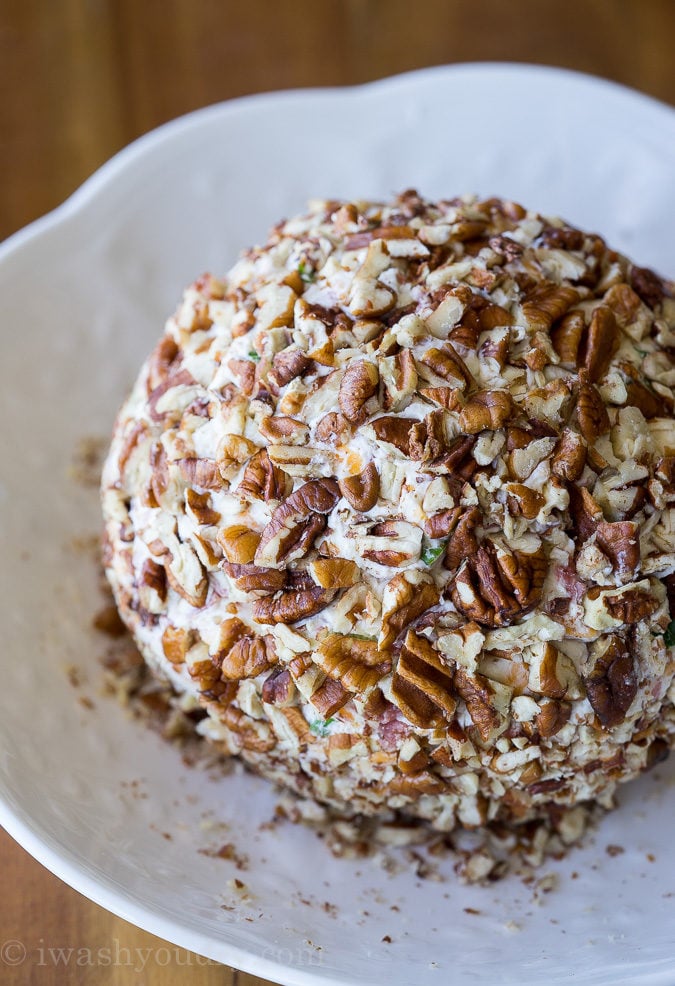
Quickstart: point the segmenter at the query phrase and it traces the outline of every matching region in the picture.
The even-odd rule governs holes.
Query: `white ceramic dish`
[[[272,813],[276,797],[265,783],[249,776],[211,781],[201,772],[184,768],[175,752],[96,694],[102,641],[88,627],[99,602],[93,561],[72,549],[73,539],[96,533],[99,524],[96,492],[74,484],[67,467],[82,435],[107,434],[116,408],[184,285],[203,270],[226,270],[240,247],[263,236],[269,223],[302,207],[307,196],[377,196],[414,185],[430,197],[468,191],[511,197],[598,231],[641,263],[675,274],[675,112],[642,96],[590,77],[525,66],[464,65],[433,69],[350,90],[303,91],[255,97],[205,109],[150,134],[114,158],[60,209],[13,237],[0,250],[0,287],[4,341],[0,369],[0,588],[3,634],[0,704],[0,821],[33,855],[67,882],[108,909],[174,943],[290,986],[467,983],[675,983],[675,855],[672,842],[675,772],[667,765],[624,791],[623,804],[586,846],[552,868],[561,878],[558,890],[540,899],[514,878],[487,889],[460,887],[449,870],[445,883],[419,881],[408,873],[390,877],[370,864],[333,860],[317,837],[301,828],[257,829]],[[251,858],[248,872],[197,852],[229,841]],[[83,709],[62,668],[71,663],[82,669],[96,708]],[[235,875],[247,882],[246,900],[227,884]],[[230,824],[229,831],[203,828],[205,817]],[[604,850],[612,842],[626,851],[613,859]]]

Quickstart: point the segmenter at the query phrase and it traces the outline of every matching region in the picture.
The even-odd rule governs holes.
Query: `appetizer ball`
[[[675,379],[675,294],[674,285],[610,249],[602,238],[506,201],[465,197],[432,202],[409,190],[390,202],[314,202],[307,214],[275,225],[266,244],[247,251],[224,278],[205,275],[187,290],[117,418],[103,477],[104,561],[120,612],[152,672],[170,681],[187,707],[203,709],[199,730],[218,750],[240,757],[254,770],[340,812],[424,819],[440,830],[533,819],[586,800],[609,804],[614,788],[666,756],[675,734],[675,623]]]

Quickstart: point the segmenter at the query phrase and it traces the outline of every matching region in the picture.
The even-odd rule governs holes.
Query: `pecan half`
[[[217,539],[228,562],[240,565],[248,565],[253,561],[260,538],[259,534],[246,525],[234,525],[218,531]]]
[[[446,546],[443,564],[445,568],[451,571],[456,569],[462,564],[463,560],[474,556],[478,549],[478,541],[474,532],[476,527],[482,520],[482,515],[478,507],[472,507],[460,516]]]
[[[263,597],[255,602],[253,612],[255,622],[263,624],[291,624],[314,615],[330,604],[335,596],[335,590],[329,590],[316,586],[312,588],[288,589],[277,594]]]
[[[606,406],[596,388],[588,379],[586,373],[583,369],[579,374],[580,383],[577,407],[577,419],[582,436],[590,444],[594,444],[597,439],[609,431],[610,423]]]
[[[286,570],[282,569],[260,567],[252,564],[230,563],[226,561],[222,563],[223,570],[234,582],[237,587],[243,591],[248,592],[260,591],[268,593],[272,593],[285,587],[287,582],[287,575]]]
[[[363,513],[369,511],[377,502],[380,490],[380,478],[375,463],[371,461],[362,472],[354,476],[347,477],[339,481],[339,488],[342,495],[356,511]]]
[[[589,701],[603,727],[610,728],[623,722],[637,692],[637,677],[632,656],[624,640],[616,635],[610,635],[592,646],[592,655],[594,660],[593,669],[584,680]]]
[[[555,350],[563,363],[576,367],[582,340],[587,326],[583,312],[576,309],[565,314],[551,331],[550,337]]]
[[[391,658],[378,649],[377,641],[363,640],[353,636],[329,632],[321,640],[313,657],[314,662],[332,678],[339,681],[344,688],[353,694],[366,697],[385,674],[391,670]]]
[[[218,657],[220,664],[221,678],[225,681],[232,681],[255,677],[271,668],[277,661],[274,638],[270,634],[262,636],[246,635],[237,640],[227,652]]]
[[[611,560],[614,570],[621,576],[632,574],[636,569],[640,561],[640,550],[638,534],[638,526],[635,522],[626,521],[612,523],[602,522],[598,524],[597,530],[596,541],[603,552]]]
[[[601,305],[593,310],[587,335],[584,365],[587,371],[589,380],[593,383],[601,379],[606,372],[619,343],[619,334],[615,316],[611,308],[605,305]]]
[[[496,430],[502,427],[513,417],[515,409],[513,399],[509,391],[489,390],[481,390],[471,396],[460,413],[460,427],[466,434],[473,435],[484,430]]]
[[[454,673],[427,639],[409,630],[401,650],[392,682],[391,696],[393,700],[400,708],[406,718],[414,724],[423,728],[432,728],[445,718],[451,719],[456,709],[456,700],[453,688]]]
[[[376,393],[379,383],[379,374],[377,366],[373,363],[364,360],[351,364],[346,370],[341,382],[338,397],[338,402],[342,415],[353,424],[363,423],[368,415],[366,405],[369,399]]]
[[[581,436],[569,429],[565,429],[555,447],[551,462],[551,470],[553,474],[561,479],[574,483],[580,478],[583,473],[586,462],[586,446]]]
[[[291,477],[280,468],[274,465],[270,459],[267,451],[263,449],[257,452],[251,459],[246,467],[241,481],[236,491],[238,495],[264,500],[281,500],[292,492],[293,482]]]
[[[545,283],[539,285],[530,292],[522,306],[522,312],[531,328],[546,331],[560,318],[579,300],[579,294],[577,290],[568,286]]]
[[[310,480],[289,496],[274,511],[271,519],[263,531],[255,557],[255,563],[264,567],[285,564],[301,557],[310,549],[316,538],[325,528],[327,523],[326,515],[333,509],[341,496],[337,480],[325,479]]]

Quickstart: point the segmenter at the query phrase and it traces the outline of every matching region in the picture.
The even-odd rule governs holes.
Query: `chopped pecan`
[[[572,707],[569,702],[553,700],[545,703],[541,706],[541,710],[535,720],[536,729],[542,738],[547,739],[557,734],[569,719]]]
[[[339,488],[342,495],[356,511],[363,513],[369,511],[377,502],[380,490],[380,478],[375,463],[371,461],[362,472],[354,476],[347,477],[339,481]]]
[[[253,361],[245,359],[230,359],[227,364],[228,368],[235,379],[240,389],[241,393],[247,396],[253,395],[256,387],[256,365]]]
[[[277,661],[274,637],[269,634],[262,636],[248,634],[239,638],[231,648],[217,657],[220,664],[221,678],[225,681],[232,681],[255,677],[271,668]]]
[[[501,726],[501,718],[492,702],[492,693],[488,679],[479,673],[470,674],[459,665],[455,670],[454,681],[454,687],[456,692],[463,700],[473,723],[484,743],[489,743]]]
[[[385,585],[382,601],[382,627],[379,639],[379,650],[388,650],[401,632],[423,614],[439,602],[440,594],[431,576],[417,570],[404,573],[399,573]]]
[[[279,707],[287,707],[292,704],[296,694],[296,688],[290,673],[287,668],[276,667],[262,685],[262,702]]]
[[[148,367],[147,390],[149,394],[162,384],[166,380],[174,366],[180,351],[178,345],[172,337],[164,335],[153,351],[148,361]]]
[[[512,238],[503,234],[499,234],[491,237],[488,242],[491,249],[504,258],[507,263],[518,260],[522,255],[524,249],[522,245]]]
[[[584,365],[591,383],[596,382],[603,377],[619,344],[619,335],[617,323],[612,309],[605,305],[601,305],[593,310],[587,335],[584,359]]]
[[[326,478],[307,482],[283,501],[274,511],[271,519],[263,530],[255,558],[256,564],[263,566],[284,564],[301,557],[310,549],[316,537],[325,529],[328,515],[340,498],[340,491],[336,480]]]
[[[474,383],[473,377],[466,365],[452,345],[448,343],[440,349],[436,348],[429,348],[419,360],[422,367],[421,374],[432,383],[446,384],[451,387],[463,390],[471,387]]]
[[[349,308],[352,315],[359,317],[374,317],[388,312],[396,304],[396,293],[389,287],[378,280],[380,274],[390,266],[392,261],[384,240],[375,240],[370,243],[365,259],[353,278],[349,298]]]
[[[222,721],[234,735],[236,739],[237,747],[252,751],[259,754],[269,752],[277,746],[277,739],[268,724],[259,720],[255,720],[230,703],[222,713]]]
[[[341,381],[338,398],[338,402],[342,415],[353,424],[362,423],[368,416],[366,405],[370,398],[376,393],[379,383],[379,374],[377,366],[373,363],[363,360],[351,364],[347,369]]]
[[[241,481],[236,491],[238,495],[267,501],[283,499],[291,493],[293,484],[291,477],[281,469],[273,464],[266,450],[262,449],[252,457],[245,470]]]
[[[418,423],[418,419],[404,418],[392,416],[380,416],[369,423],[379,441],[391,444],[405,455],[409,457],[410,447],[410,432],[413,425]]]
[[[392,794],[417,799],[424,795],[438,795],[448,791],[448,782],[441,777],[428,771],[421,771],[415,774],[407,775],[403,773],[395,775],[389,783],[386,789]]]
[[[398,567],[409,561],[419,558],[421,549],[422,531],[415,525],[401,521],[387,521],[376,523],[362,539],[362,554],[364,558],[382,565],[393,567]]]
[[[412,724],[426,728],[431,728],[444,718],[451,719],[456,709],[456,700],[453,688],[453,671],[443,660],[441,656],[425,637],[420,636],[409,630],[401,650],[392,682],[392,698]],[[429,716],[428,704],[433,708]]]
[[[436,540],[447,537],[455,530],[464,511],[462,507],[455,507],[440,511],[428,518],[424,525],[424,533],[431,539]]]
[[[472,435],[484,430],[496,430],[504,426],[514,414],[515,409],[513,399],[509,391],[491,390],[481,390],[471,396],[460,413],[460,426],[465,433]]]
[[[531,328],[546,331],[550,330],[553,324],[567,312],[579,299],[579,294],[577,290],[569,286],[544,283],[538,285],[528,294],[522,306],[522,311]]]
[[[288,348],[276,354],[272,361],[272,370],[267,374],[267,379],[272,391],[276,396],[291,380],[303,375],[312,362],[300,349]]]
[[[163,608],[162,604],[166,601],[168,589],[165,567],[148,557],[143,563],[139,586],[139,591],[143,607],[151,613],[161,612]]]
[[[555,447],[551,463],[551,470],[553,474],[561,479],[574,483],[582,476],[586,462],[586,446],[581,436],[569,429],[565,429]]]
[[[654,614],[659,608],[659,600],[648,591],[643,589],[635,588],[616,595],[606,595],[604,601],[605,608],[611,617],[625,624],[634,624]]]
[[[570,484],[569,489],[570,504],[569,509],[573,527],[572,529],[578,544],[588,540],[597,529],[598,525],[603,519],[603,514],[599,505],[588,490],[584,487],[580,487]]]
[[[474,532],[476,527],[482,520],[482,515],[478,507],[472,507],[460,516],[446,546],[443,564],[446,569],[453,571],[460,566],[463,560],[474,556],[478,549],[478,541]]]
[[[262,591],[268,593],[272,593],[285,587],[287,582],[287,575],[285,570],[261,567],[251,564],[230,563],[226,561],[222,563],[223,570],[234,582],[237,587],[246,592]]]
[[[255,622],[263,624],[291,624],[314,615],[330,604],[335,595],[335,590],[329,590],[316,586],[312,588],[288,589],[276,594],[263,597],[255,602],[253,611]]]
[[[440,460],[447,448],[446,417],[446,412],[440,408],[429,413],[423,421],[415,423],[410,430],[409,436],[409,454],[412,459],[426,463],[432,462],[436,463]]]
[[[175,591],[193,607],[198,608],[204,605],[208,591],[208,577],[194,549],[187,543],[182,542],[174,536],[168,551],[168,560],[165,565],[167,578],[170,586]]]
[[[671,411],[672,405],[668,408],[668,399],[663,396],[657,394],[641,382],[634,380],[630,380],[626,385],[627,396],[626,401],[626,405],[637,407],[648,420],[662,416],[665,410]]]
[[[343,687],[353,694],[366,697],[383,677],[391,671],[391,658],[378,649],[377,641],[365,640],[352,636],[329,632],[323,637],[318,646],[313,658],[317,665],[333,679],[340,681]]]
[[[604,522],[598,523],[596,541],[603,552],[611,561],[614,569],[619,575],[624,576],[631,574],[635,571],[640,561],[640,548],[638,534],[638,525],[631,521],[610,523]]]
[[[582,249],[584,244],[584,236],[583,232],[573,227],[565,226],[548,226],[541,232],[541,240],[542,244],[551,249],[561,249],[567,251],[578,251]]]
[[[227,528],[218,531],[217,539],[222,548],[228,562],[239,565],[248,565],[253,561],[260,538],[259,534],[246,525],[233,525]]]
[[[361,574],[358,565],[353,561],[337,557],[317,558],[310,565],[310,571],[315,582],[323,588],[348,588],[360,580]]]
[[[580,383],[577,407],[577,417],[580,431],[584,439],[590,444],[594,444],[597,439],[609,431],[610,423],[606,406],[596,388],[588,379],[585,370],[580,370],[579,375]]]
[[[188,487],[185,492],[186,509],[188,514],[194,519],[197,524],[206,526],[217,525],[221,518],[221,514],[212,508],[210,495],[207,493],[198,493],[193,488]]]
[[[530,520],[535,519],[546,502],[546,498],[541,494],[520,483],[507,483],[503,488],[507,495],[507,503],[510,513],[515,516],[521,516]]]
[[[603,727],[610,728],[623,722],[637,692],[637,677],[633,657],[624,640],[617,635],[613,634],[602,639],[592,646],[593,668],[584,680],[588,699]]]
[[[613,284],[605,295],[603,300],[604,304],[611,308],[620,327],[625,328],[635,320],[641,308],[641,300],[634,290],[626,283]]]
[[[291,444],[305,444],[309,436],[309,427],[303,422],[289,416],[271,415],[263,418],[259,426],[259,432],[272,443]]]
[[[314,708],[326,719],[334,715],[343,708],[352,697],[352,693],[343,686],[341,682],[330,677],[326,677],[322,683],[312,694],[310,700]]]
[[[462,407],[462,393],[458,388],[440,387],[425,387],[420,389],[419,393],[424,399],[439,405],[447,410],[454,411],[460,411]]]
[[[410,349],[403,349],[396,355],[380,359],[379,364],[382,387],[381,399],[383,408],[387,411],[397,412],[402,410],[409,404],[415,393],[418,382],[418,377],[414,358]]]
[[[550,337],[555,350],[563,363],[576,367],[582,340],[586,326],[585,318],[583,312],[578,310],[573,310],[564,315],[551,331]]]
[[[335,440],[343,436],[348,429],[348,424],[345,418],[339,412],[327,412],[318,422],[315,429],[315,440],[321,442],[333,444]]]
[[[165,656],[173,665],[184,664],[187,652],[194,642],[195,638],[195,631],[168,625],[163,632],[162,637],[162,649]]]
[[[653,309],[658,309],[666,295],[665,285],[662,279],[651,270],[647,268],[643,268],[632,265],[630,269],[629,280],[632,288],[642,300],[646,304]]]

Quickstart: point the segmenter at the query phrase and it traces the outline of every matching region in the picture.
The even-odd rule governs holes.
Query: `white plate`
[[[116,913],[174,943],[285,984],[382,984],[420,986],[442,983],[675,983],[675,856],[672,839],[675,792],[672,766],[626,789],[621,810],[607,819],[593,841],[555,867],[561,887],[541,900],[514,878],[487,889],[461,887],[449,871],[446,883],[420,882],[407,873],[389,877],[369,864],[333,860],[313,833],[289,825],[272,832],[257,829],[271,815],[276,798],[265,783],[249,776],[214,781],[183,767],[174,750],[128,719],[114,703],[97,698],[94,711],[82,707],[62,668],[71,662],[84,669],[94,695],[102,643],[88,627],[98,603],[93,562],[68,545],[99,528],[97,497],[69,478],[67,465],[82,434],[107,434],[117,405],[185,285],[204,269],[226,270],[240,246],[261,238],[270,223],[301,208],[308,196],[378,196],[413,185],[432,197],[468,191],[511,197],[604,233],[611,244],[666,273],[675,274],[675,111],[637,94],[588,77],[540,67],[467,65],[418,72],[356,89],[282,93],[235,101],[185,117],[145,137],[112,160],[60,209],[13,238],[0,251],[0,285],[4,338],[0,371],[0,599],[2,603],[2,687],[0,691],[0,821],[34,856],[74,887]],[[196,852],[227,841],[251,857],[247,873]],[[228,835],[201,827],[208,812],[231,825]],[[244,879],[251,897],[242,903],[227,884],[234,875]],[[626,848],[616,859],[604,852],[610,842]]]

